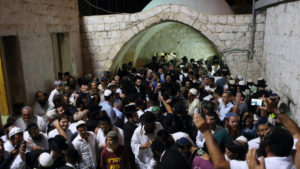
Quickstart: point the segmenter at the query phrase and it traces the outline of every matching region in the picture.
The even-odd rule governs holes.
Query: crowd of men
[[[60,80],[55,81],[53,89],[49,95],[41,91],[36,91],[35,102],[32,106],[23,106],[20,110],[19,117],[17,112],[7,120],[0,141],[0,168],[25,169],[25,168],[94,169],[199,169],[231,168],[244,169],[250,168],[284,169],[299,168],[300,146],[297,142],[300,130],[295,122],[286,115],[287,106],[280,102],[280,97],[271,91],[266,89],[267,85],[263,78],[259,78],[256,83],[250,79],[244,79],[241,75],[235,76],[230,75],[228,68],[217,60],[207,61],[182,58],[182,62],[178,64],[174,61],[160,63],[154,56],[152,62],[140,69],[133,68],[131,63],[123,65],[116,75],[106,72],[100,78],[88,76],[76,79],[67,72],[63,74]]]

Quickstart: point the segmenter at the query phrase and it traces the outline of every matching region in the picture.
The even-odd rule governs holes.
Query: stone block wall
[[[264,56],[266,60],[265,72],[265,76],[270,86],[269,87],[280,95],[283,101],[289,104],[294,116],[299,123],[300,121],[300,103],[299,105],[300,97],[299,95],[300,91],[300,71],[299,67],[300,63],[300,54],[299,50],[300,46],[300,1],[284,4],[270,8],[267,11],[264,42]]]
[[[26,90],[26,96],[27,104],[31,104],[34,100],[34,95],[37,90],[41,90],[47,92],[53,87],[53,83],[55,79],[55,73],[53,45],[51,37],[51,33],[69,33],[70,43],[70,52],[72,63],[72,71],[75,76],[82,75],[81,55],[79,25],[79,16],[77,0],[0,0],[0,36],[17,36],[20,46],[20,52],[25,86]]]
[[[172,5],[163,5],[143,12],[132,14],[109,15],[101,16],[88,16],[81,18],[81,37],[82,47],[83,67],[84,73],[91,73],[97,76],[102,75],[102,72],[109,69],[114,58],[123,46],[130,41],[130,39],[142,31],[154,25],[168,21],[173,21],[182,23],[196,29],[209,39],[215,46],[219,52],[235,49],[241,49],[245,50],[249,49],[251,36],[251,15],[211,15],[203,14],[184,6]],[[253,59],[248,62],[247,53],[239,50],[235,50],[224,54],[225,59],[233,75],[241,74],[245,77],[255,79],[263,75],[263,68],[264,64],[263,53],[265,18],[265,14],[260,14],[256,16],[255,51]]]

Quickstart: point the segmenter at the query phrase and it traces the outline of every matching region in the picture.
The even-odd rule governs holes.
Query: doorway
[[[1,115],[9,115],[15,113],[13,108],[17,105],[22,104],[22,105],[27,103],[25,86],[23,73],[23,69],[20,51],[19,41],[17,36],[2,36],[0,39],[0,84],[1,82],[0,91],[1,99],[0,103],[0,107]]]
[[[54,55],[55,69],[56,79],[58,79],[62,80],[62,73],[66,72],[70,72],[72,75],[72,60],[70,56],[70,45],[69,47],[70,42],[69,33],[53,33],[51,36],[53,44]]]

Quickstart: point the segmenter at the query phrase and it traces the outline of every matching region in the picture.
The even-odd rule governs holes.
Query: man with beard
[[[42,117],[33,115],[32,110],[32,108],[28,106],[24,106],[22,109],[22,117],[16,120],[15,125],[15,126],[19,127],[22,131],[25,131],[27,127],[27,125],[31,122],[35,122],[38,126],[40,130],[41,131],[45,133],[46,133],[47,126],[45,121]]]
[[[106,136],[108,132],[113,130],[114,131],[119,134],[118,135],[119,144],[124,145],[124,135],[123,130],[117,127],[113,126],[109,118],[108,117],[103,119],[99,121],[99,127],[100,127],[96,133],[97,136],[96,137],[100,149],[104,148],[106,145]]]
[[[110,119],[112,124],[113,124],[114,126],[117,121],[117,119],[115,111],[114,112],[112,104],[114,99],[113,92],[111,90],[107,89],[104,91],[104,95],[105,101],[104,101],[98,105],[102,107],[101,110],[106,111],[107,114]]]
[[[136,162],[140,169],[145,169],[150,165],[150,161],[154,160],[153,159],[153,154],[150,148],[153,141],[155,137],[157,132],[162,129],[161,123],[155,122],[156,117],[155,116],[152,112],[146,112],[141,116],[140,120],[142,125],[137,128],[136,129],[131,139],[131,144],[132,150],[135,156]]]
[[[250,149],[254,148],[258,149],[260,144],[264,139],[265,135],[270,131],[270,127],[269,123],[262,123],[258,125],[257,130],[257,134],[259,137],[253,139],[248,142],[249,148]]]
[[[192,116],[196,113],[199,113],[200,111],[201,104],[198,98],[198,93],[197,89],[193,88],[189,90],[188,97],[189,105],[188,109],[188,113],[191,117]]]
[[[234,113],[227,113],[225,119],[225,128],[219,131],[214,134],[214,138],[219,146],[222,153],[226,152],[225,151],[225,146],[230,142],[237,138],[239,135],[240,137],[239,120],[238,116]]]
[[[48,149],[48,142],[47,137],[44,133],[40,132],[40,131],[36,123],[29,123],[25,132],[24,133],[24,140],[26,141],[27,149],[35,151],[36,150],[43,150]]]
[[[48,102],[46,98],[47,97],[46,94],[41,91],[37,91],[35,95],[35,100],[36,100],[33,106],[33,111],[34,115],[36,115],[40,116],[45,117],[49,104],[48,106]]]

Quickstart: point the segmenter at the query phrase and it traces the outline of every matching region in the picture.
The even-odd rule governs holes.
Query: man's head
[[[259,149],[262,151],[262,155],[264,155],[268,157],[272,156],[281,157],[288,157],[290,154],[291,153],[294,142],[292,135],[286,130],[282,128],[278,127],[274,127],[265,135],[264,140],[261,144]]]
[[[179,139],[176,141],[176,143],[178,147],[184,154],[188,156],[190,153],[191,155],[190,149],[192,146],[192,144],[187,138],[183,137]]]
[[[135,82],[135,84],[138,88],[139,87],[142,85],[142,79],[138,77]]]
[[[234,113],[227,113],[225,119],[225,126],[228,131],[231,135],[231,136],[236,137],[240,135],[239,123],[239,119],[237,115]]]
[[[222,95],[222,100],[224,104],[226,104],[230,102],[230,100],[231,96],[232,96],[230,92],[224,92]]]
[[[69,85],[65,85],[64,88],[64,94],[68,94],[71,95],[72,93],[71,87]]]
[[[34,141],[40,142],[42,138],[42,134],[41,136],[40,131],[36,123],[33,122],[28,124],[26,129],[31,137]]]
[[[257,128],[257,134],[260,138],[261,141],[263,141],[265,136],[270,130],[270,126],[266,123],[261,123],[263,124],[259,124]]]
[[[104,135],[108,135],[106,134],[113,129],[113,126],[109,118],[107,118],[109,117],[105,118],[101,120],[100,119],[99,125],[101,130],[103,131]]]
[[[172,78],[171,74],[166,74],[165,77],[165,81],[166,83],[170,83],[172,79]]]
[[[33,117],[32,108],[29,106],[24,106],[22,109],[22,116],[23,120],[27,123],[31,122],[31,121]]]
[[[113,150],[116,150],[117,149],[119,145],[118,140],[118,134],[114,131],[112,130],[108,132],[106,136],[106,145]]]
[[[114,101],[114,107],[120,110],[122,109],[122,107],[123,103],[122,103],[121,99],[117,99],[115,100]]]
[[[56,81],[54,82],[55,88],[57,91],[61,91],[62,89],[62,82],[60,81]]]
[[[85,122],[82,120],[81,120],[77,122],[76,126],[78,133],[83,139],[87,139],[88,137],[87,127],[86,122]]]
[[[213,85],[214,87],[214,77],[208,77],[208,85],[212,87]]]
[[[84,83],[80,85],[80,92],[84,93],[88,93],[88,85]]]
[[[211,129],[215,129],[216,127],[216,121],[217,123],[216,119],[217,115],[216,112],[212,111],[208,112],[205,116],[206,122],[210,125]]]
[[[106,89],[104,92],[104,97],[106,101],[111,102],[113,101],[113,93],[110,89]]]
[[[35,95],[35,97],[39,104],[43,106],[47,103],[46,94],[41,91],[37,91]]]
[[[155,130],[155,122],[156,118],[154,114],[151,112],[146,112],[141,116],[140,120],[141,118],[141,122],[144,127],[145,132],[146,134],[151,133],[153,133]]]
[[[134,106],[136,105],[130,105],[125,107],[124,108],[124,113],[128,120],[133,123],[138,123],[139,121],[139,120],[136,107]]]
[[[16,127],[13,127],[9,132],[9,139],[12,144],[12,145],[16,146],[17,145],[21,145],[23,141],[23,132],[20,128]]]
[[[193,88],[189,90],[188,95],[188,100],[191,101],[192,101],[197,98],[198,94],[198,93],[197,89]]]
[[[63,114],[58,117],[59,124],[62,129],[66,131],[68,129],[69,125],[69,120],[67,115]]]

